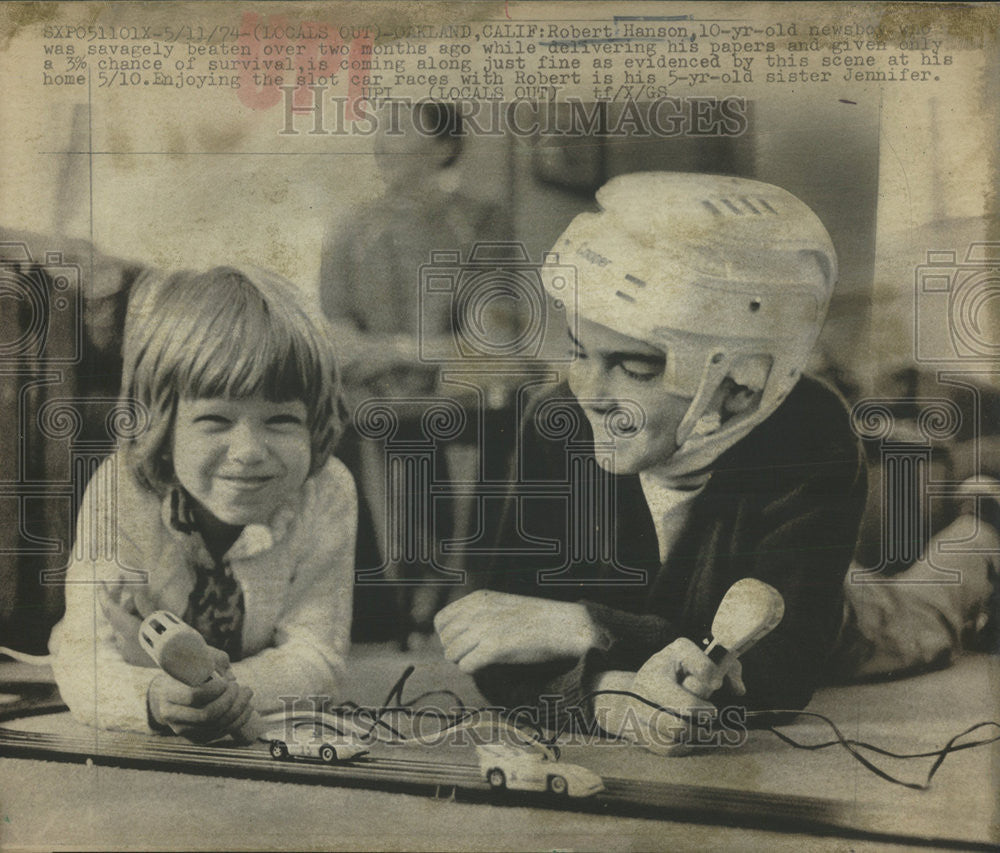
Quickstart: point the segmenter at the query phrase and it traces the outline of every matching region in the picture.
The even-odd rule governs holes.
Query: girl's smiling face
[[[306,407],[302,401],[274,402],[255,396],[244,399],[211,398],[207,399],[182,398],[178,402],[173,433],[173,462],[175,474],[181,486],[218,520],[233,525],[264,523],[300,489],[309,473],[311,460],[311,440]]]

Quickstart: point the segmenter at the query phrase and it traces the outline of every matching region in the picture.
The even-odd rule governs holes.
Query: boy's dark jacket
[[[507,706],[538,705],[541,695],[562,695],[565,709],[578,706],[600,671],[638,669],[648,658],[681,635],[698,642],[709,636],[712,619],[727,589],[741,577],[756,577],[774,586],[785,599],[785,615],[780,625],[741,659],[748,695],[739,702],[753,708],[804,708],[821,678],[842,619],[842,585],[855,545],[866,489],[866,467],[844,403],[835,393],[815,380],[803,378],[769,418],[717,460],[705,489],[691,502],[689,517],[664,566],[660,563],[654,526],[637,475],[610,476],[594,463],[592,432],[566,385],[538,397],[525,411],[514,478],[551,494],[523,499],[518,515],[514,496],[506,498],[491,557],[470,571],[471,586],[585,603],[607,642],[581,659],[534,665],[493,665],[478,672],[476,681],[487,699]],[[540,405],[553,398],[563,398],[578,428],[567,438],[539,431],[535,417]],[[593,543],[597,524],[615,532],[603,556],[574,552],[569,519],[587,519],[581,533]],[[556,544],[553,554],[526,556],[509,553],[526,542],[537,551],[540,539]],[[645,571],[645,582],[628,584],[606,554],[614,553],[619,567]],[[568,570],[549,579],[539,579],[538,572],[567,565]],[[607,496],[611,508],[600,510],[601,495]],[[713,703],[732,698],[718,693]]]

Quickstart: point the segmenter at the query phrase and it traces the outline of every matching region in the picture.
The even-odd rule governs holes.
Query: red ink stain
[[[252,109],[267,109],[277,105],[281,99],[281,92],[276,83],[266,83],[265,77],[275,78],[287,76],[286,70],[278,71],[273,63],[279,62],[278,55],[272,52],[277,48],[288,43],[286,38],[278,38],[265,42],[256,37],[255,30],[261,20],[255,13],[246,12],[243,16],[238,43],[241,49],[240,58],[247,58],[243,48],[249,48],[250,56],[239,76],[238,96],[243,103]],[[286,21],[283,17],[271,18],[271,24],[279,28],[284,33]],[[264,55],[264,43],[269,44],[268,56]]]

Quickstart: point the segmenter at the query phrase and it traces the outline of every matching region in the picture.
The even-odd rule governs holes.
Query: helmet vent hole
[[[757,312],[761,307],[761,300],[757,298],[750,300],[749,306],[749,310],[753,313]]]
[[[710,201],[706,200],[703,200],[702,204],[714,215],[718,216],[722,215],[721,211]]]
[[[715,353],[712,357],[711,362],[714,364],[718,364],[722,362],[724,358],[724,353]]]

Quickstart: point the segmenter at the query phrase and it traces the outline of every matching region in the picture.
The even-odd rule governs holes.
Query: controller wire
[[[991,720],[977,723],[952,736],[941,749],[909,753],[898,752],[862,741],[846,737],[832,719],[821,713],[794,709],[770,709],[745,712],[746,719],[765,719],[776,716],[792,716],[788,723],[776,723],[762,727],[793,748],[809,751],[817,751],[839,745],[853,758],[868,770],[885,781],[914,790],[928,790],[933,778],[949,755],[964,750],[1000,742],[1000,723]],[[394,712],[409,715],[421,714],[438,717],[445,723],[441,731],[474,725],[473,719],[487,712],[498,712],[496,708],[470,708],[454,691],[443,689],[426,691],[408,701],[403,701],[403,688],[416,667],[409,665],[389,692],[383,705],[376,709],[363,708],[355,703],[347,702],[335,709],[355,713],[363,712],[371,721],[368,736],[378,727],[386,729],[398,743],[411,740],[381,718],[387,713]],[[911,782],[896,777],[880,767],[864,755],[863,751],[901,760],[935,758],[923,782]],[[817,743],[807,743],[797,740],[779,729],[803,717],[816,719],[826,724],[834,734],[834,739]],[[602,695],[620,696],[637,701],[654,710],[684,721],[697,723],[690,715],[676,709],[668,708],[638,694],[624,690],[597,690],[584,695],[583,703]],[[556,740],[565,733],[571,719],[565,716],[563,722],[553,733],[546,735],[545,730],[536,721],[529,724],[534,741],[557,751]],[[501,711],[500,719],[490,724],[525,733],[525,722],[522,708],[520,714],[516,711]],[[418,704],[433,696],[444,696],[455,702],[456,712],[449,713],[432,708],[417,708]],[[964,742],[959,741],[975,732],[991,727],[997,730],[996,734]]]

